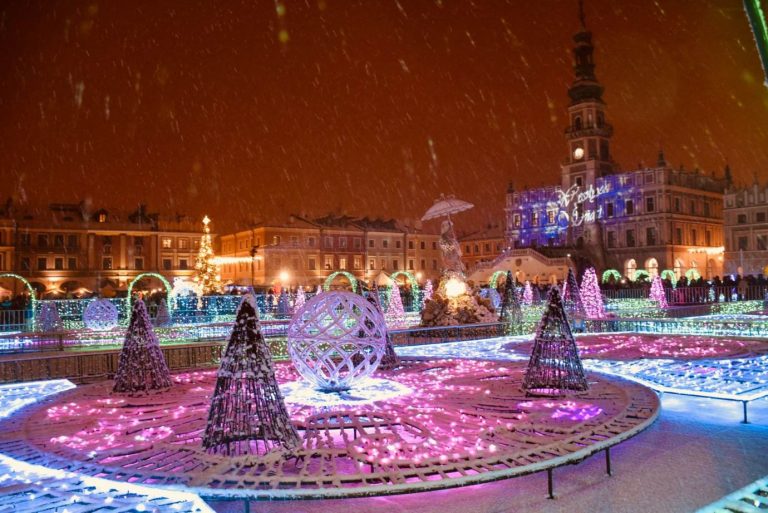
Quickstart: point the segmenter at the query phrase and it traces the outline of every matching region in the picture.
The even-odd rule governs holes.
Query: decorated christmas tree
[[[584,391],[588,389],[588,385],[578,352],[563,305],[558,287],[551,287],[547,305],[537,329],[532,352],[522,386],[527,395],[561,396],[570,391]]]
[[[533,291],[530,282],[526,280],[523,295],[523,304],[527,306],[531,305],[533,301]]]
[[[293,309],[294,313],[302,307],[306,301],[306,295],[302,286],[299,286],[295,297]]]
[[[37,320],[37,327],[40,331],[47,332],[55,332],[63,329],[63,323],[57,310],[56,305],[53,301],[43,301],[41,305]]]
[[[582,304],[587,317],[599,319],[605,317],[605,311],[601,292],[598,283],[596,273],[594,268],[588,268],[585,272],[582,278],[582,282],[580,292]]]
[[[230,455],[257,454],[262,455],[273,450],[283,450],[289,453],[300,447],[301,443],[299,436],[291,421],[276,380],[271,354],[261,331],[254,297],[249,293],[243,299],[238,309],[235,323],[218,371],[215,389],[213,394],[202,446],[209,452]]]
[[[163,297],[158,305],[157,313],[155,319],[155,327],[166,327],[171,324],[171,320],[167,306],[167,302]]]
[[[405,327],[405,315],[399,288],[396,283],[391,286],[390,298],[385,318],[387,322],[387,326],[391,328],[400,328]]]
[[[204,232],[200,242],[200,246],[195,266],[196,274],[194,278],[196,290],[199,295],[221,292],[222,286],[218,268],[214,261],[214,255],[209,225],[210,220],[206,215],[203,220]]]
[[[666,298],[665,292],[661,278],[658,275],[654,277],[651,287],[649,297],[652,300],[657,302],[659,308],[667,308],[668,304]]]
[[[517,335],[523,333],[522,318],[522,312],[520,303],[511,271],[508,271],[506,277],[503,300],[500,317],[500,321],[504,323],[505,335]]]
[[[114,392],[125,393],[137,393],[165,389],[171,386],[170,373],[157,338],[153,330],[144,302],[140,299],[136,299],[132,308],[131,316],[124,343],[119,356],[117,371],[114,380]]]
[[[569,315],[577,315],[581,316],[585,315],[584,307],[581,299],[580,290],[573,270],[569,268],[567,277],[563,285],[563,292],[562,297],[566,310]]]
[[[427,301],[431,299],[434,291],[433,289],[433,285],[431,280],[426,280],[425,286],[424,286],[422,294],[422,308]]]

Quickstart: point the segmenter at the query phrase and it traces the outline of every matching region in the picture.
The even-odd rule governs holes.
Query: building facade
[[[492,262],[503,253],[506,248],[505,231],[501,225],[490,225],[481,230],[466,234],[458,237],[462,253],[462,260],[469,274],[480,265]]]
[[[629,171],[620,171],[612,158],[611,143],[613,128],[608,122],[607,107],[602,98],[603,87],[596,78],[591,33],[585,27],[582,20],[581,30],[574,36],[575,79],[569,90],[568,125],[565,130],[566,156],[561,165],[561,183],[552,186],[518,191],[511,185],[506,196],[506,245],[511,248],[552,248],[544,251],[556,254],[558,247],[584,259],[600,269],[616,269],[629,279],[634,279],[639,270],[644,270],[652,277],[667,269],[679,277],[712,277],[723,273],[723,244],[722,200],[727,180],[699,172],[671,168],[660,150],[655,165]]]
[[[143,205],[132,212],[120,212],[104,209],[93,209],[84,203],[76,204],[53,204],[41,209],[14,209],[8,205],[3,213],[0,231],[3,235],[0,241],[1,270],[19,275],[29,281],[39,294],[54,297],[64,297],[75,294],[101,293],[107,288],[116,293],[125,290],[136,277],[145,273],[158,273],[171,283],[176,278],[191,279],[194,274],[195,261],[199,248],[202,226],[199,222],[185,216],[163,217],[155,213],[149,213]],[[19,291],[19,280],[2,277],[0,286],[15,293]]]
[[[271,222],[222,236],[220,257],[222,281],[238,286],[275,287],[314,287],[324,283],[331,274],[338,272],[339,284],[347,282],[346,273],[369,284],[383,273],[388,276],[405,270],[421,282],[427,279],[438,279],[441,271],[438,235],[424,232],[421,228],[392,220],[370,219],[331,214],[326,216],[310,219],[292,214],[285,222]]]
[[[725,273],[746,276],[751,275],[756,276],[761,275],[768,276],[768,183],[761,185],[755,181],[751,186],[738,188],[732,187],[726,191],[724,200],[725,244]]]

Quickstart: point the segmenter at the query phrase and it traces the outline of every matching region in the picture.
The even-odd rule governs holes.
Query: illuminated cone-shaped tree
[[[262,455],[277,449],[282,449],[289,453],[298,448],[301,444],[299,436],[291,421],[276,380],[270,351],[261,331],[254,297],[248,293],[243,299],[238,309],[235,323],[217,374],[217,380],[210,407],[207,424],[202,445],[208,452],[229,455],[255,454]]]
[[[222,292],[222,286],[218,268],[214,261],[214,255],[209,225],[210,220],[206,215],[203,220],[204,230],[200,242],[200,246],[195,266],[196,274],[194,278],[198,295]]]
[[[541,297],[541,293],[539,289],[538,285],[532,287],[532,297],[533,303],[537,303],[541,302],[542,298]]]
[[[422,308],[427,301],[431,299],[434,291],[433,289],[433,285],[431,280],[427,280],[422,293]]]
[[[552,287],[549,293],[547,305],[537,329],[532,352],[522,386],[527,395],[536,395],[559,396],[569,391],[584,391],[588,389],[588,385],[578,352],[561,299],[558,287]]]
[[[582,282],[580,292],[582,303],[586,316],[590,318],[604,318],[605,314],[602,296],[598,283],[596,273],[594,268],[588,268],[585,272],[582,278]]]
[[[405,315],[399,288],[395,282],[391,288],[390,299],[385,317],[388,327],[401,328],[405,326]]]
[[[583,304],[581,299],[580,290],[573,270],[569,268],[567,277],[563,287],[563,292],[562,297],[566,310],[569,315],[578,315],[582,316],[585,314]]]
[[[294,312],[298,311],[302,307],[306,301],[306,295],[302,286],[300,286],[297,291],[294,302]]]
[[[522,312],[520,303],[511,271],[507,271],[506,280],[504,288],[504,297],[500,317],[500,321],[504,323],[505,334],[510,335],[515,335],[522,334],[523,330],[522,321]]]
[[[658,275],[654,277],[651,287],[649,297],[651,300],[656,301],[660,308],[667,308],[668,304],[666,298],[665,292],[661,278]]]
[[[54,302],[50,301],[41,302],[41,305],[37,320],[37,327],[40,331],[47,332],[53,332],[63,329],[63,323]]]
[[[124,393],[137,393],[170,388],[171,384],[170,373],[157,338],[153,330],[144,302],[140,299],[136,299],[132,308],[131,316],[124,343],[119,356],[118,367],[114,381],[114,392]]]
[[[158,305],[157,313],[155,319],[155,327],[165,327],[171,325],[171,320],[167,306],[167,302],[165,299],[161,299]]]
[[[533,301],[533,293],[530,281],[526,281],[523,294],[523,302],[526,306],[530,306]]]
[[[321,285],[318,285],[315,291],[315,295],[317,295],[323,292],[323,289]]]

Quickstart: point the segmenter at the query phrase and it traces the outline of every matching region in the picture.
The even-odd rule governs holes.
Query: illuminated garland
[[[350,283],[352,291],[356,291],[358,288],[358,283],[356,278],[350,273],[346,271],[341,270],[334,272],[327,277],[323,285],[323,290],[328,291],[333,281],[340,275],[346,277]]]
[[[615,282],[620,282],[622,278],[621,274],[617,270],[613,269],[608,269],[602,273],[602,278],[601,280],[604,284],[609,282],[612,277]]]
[[[126,317],[130,317],[131,311],[131,301],[133,300],[132,291],[135,284],[140,280],[146,277],[153,277],[159,279],[165,287],[166,291],[166,300],[168,313],[173,310],[173,305],[171,298],[173,288],[164,276],[153,272],[146,272],[138,275],[129,283],[127,291],[127,297],[130,301],[126,301]]]

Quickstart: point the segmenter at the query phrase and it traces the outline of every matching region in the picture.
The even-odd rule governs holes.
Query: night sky
[[[370,0],[244,1],[7,1],[0,6],[0,196],[35,205],[91,198],[95,205],[131,208],[144,201],[152,211],[212,216],[219,233],[256,219],[274,219],[291,212],[321,215],[335,208],[351,214],[419,218],[440,192],[452,193],[478,206],[462,216],[465,227],[501,217],[506,186],[511,179],[520,187],[556,183],[565,154],[566,90],[572,79],[571,37],[578,28],[577,1]],[[768,177],[768,97],[754,41],[740,0],[687,1],[683,0],[634,1],[586,0],[587,26],[593,31],[598,78],[606,88],[608,122],[614,125],[613,154],[623,169],[654,163],[661,144],[671,164],[721,173],[727,160],[740,183]]]

